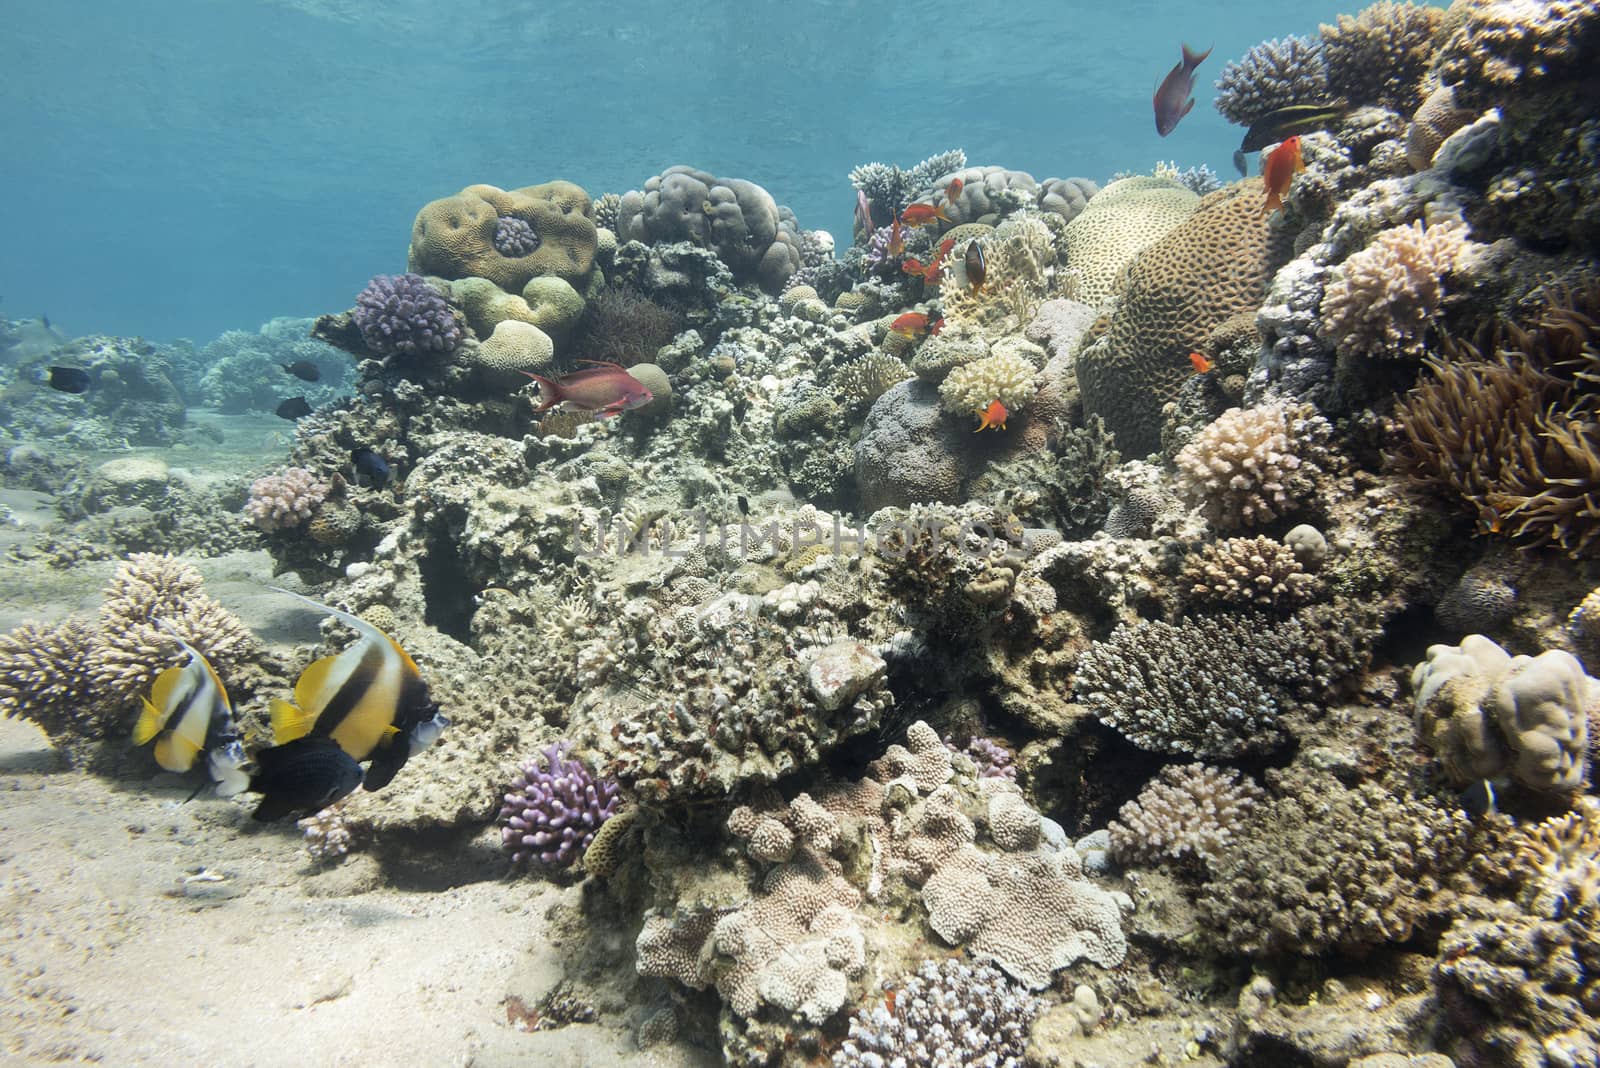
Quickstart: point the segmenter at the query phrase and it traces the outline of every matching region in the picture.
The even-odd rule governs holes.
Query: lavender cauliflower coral
[[[420,275],[409,273],[395,276],[376,275],[357,299],[353,317],[366,345],[380,356],[451,353],[463,339],[460,321],[444,297]]]
[[[620,792],[614,781],[597,779],[580,761],[567,759],[568,743],[558,743],[543,750],[542,756],[525,762],[505,797],[498,818],[503,822],[502,845],[511,853],[514,864],[535,861],[551,867],[566,868],[578,860],[593,840],[596,832],[617,810]]]
[[[319,480],[310,470],[300,467],[289,467],[277,473],[260,478],[253,483],[244,511],[258,529],[270,532],[293,528],[308,522],[329,493],[330,485]]]

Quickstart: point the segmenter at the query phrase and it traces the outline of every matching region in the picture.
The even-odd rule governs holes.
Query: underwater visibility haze
[[[1600,0],[1086,5],[521,3],[331,0],[135,5],[13,4],[0,46],[0,694],[0,1059],[10,1064],[831,1066],[835,1068],[1258,1068],[1600,1068],[1600,57]]]

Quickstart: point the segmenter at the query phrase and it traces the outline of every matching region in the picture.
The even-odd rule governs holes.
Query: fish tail
[[[1262,215],[1265,216],[1269,214],[1274,210],[1282,207],[1282,202],[1279,194],[1275,189],[1268,191],[1262,210]]]
[[[1181,45],[1184,66],[1191,71],[1200,65],[1212,52],[1214,45],[1208,48],[1202,53],[1197,54],[1185,43]]]
[[[521,371],[537,383],[541,390],[541,402],[534,410],[535,414],[550,410],[562,401],[558,384],[546,377],[526,371]]]

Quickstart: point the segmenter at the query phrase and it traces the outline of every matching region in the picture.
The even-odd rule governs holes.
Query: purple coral
[[[946,739],[945,746],[952,752],[963,752],[975,763],[980,778],[1002,778],[1015,781],[1017,772],[1012,751],[992,738],[974,735],[969,741],[964,751]]]
[[[493,238],[494,247],[503,255],[514,259],[529,255],[538,249],[542,243],[540,237],[530,224],[521,218],[510,216],[503,216],[498,219]]]
[[[309,521],[330,490],[329,484],[321,481],[310,470],[300,467],[289,467],[254,481],[244,511],[257,528],[268,532],[292,528]]]
[[[366,345],[374,352],[384,356],[399,354],[450,353],[458,346],[463,336],[460,322],[446,300],[420,275],[408,273],[396,276],[380,275],[374,277],[357,299],[354,318]]]
[[[565,759],[569,746],[563,741],[545,749],[540,757],[525,762],[505,797],[498,817],[503,821],[502,842],[515,863],[535,861],[551,867],[569,868],[589,846],[602,823],[616,812],[620,799],[618,786],[610,780],[598,780],[580,761]]]

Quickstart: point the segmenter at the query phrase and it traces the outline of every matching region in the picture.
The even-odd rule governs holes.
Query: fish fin
[[[176,772],[187,772],[193,765],[195,756],[199,753],[201,747],[191,739],[175,731],[158,740],[154,748],[154,755],[157,762],[164,769]]]
[[[336,618],[365,638],[376,641],[384,641],[389,640],[387,635],[368,621],[354,614],[322,603],[298,593],[281,587],[269,586],[271,590],[291,596],[308,606]]]
[[[1195,97],[1190,97],[1183,111],[1180,116],[1180,118],[1186,116],[1192,111],[1195,105],[1196,101]]]
[[[584,358],[578,358],[575,362],[597,366],[614,368],[626,373],[628,369],[614,361],[600,360],[596,360]]]
[[[157,735],[164,724],[165,717],[149,698],[142,699],[143,707],[133,733],[133,744],[141,747]]]
[[[1202,53],[1197,54],[1184,42],[1181,46],[1184,65],[1192,71],[1210,55],[1215,45],[1209,47]]]
[[[288,815],[295,811],[293,804],[281,798],[270,795],[265,795],[252,814],[252,819],[257,821],[266,822],[275,821]]]
[[[554,407],[562,401],[558,384],[549,378],[525,371],[521,371],[539,385],[541,392],[541,400],[539,405],[534,408],[534,414],[546,411]]]
[[[273,745],[283,745],[307,735],[315,723],[315,718],[290,702],[275,697],[269,704]]]
[[[1269,190],[1266,197],[1262,210],[1262,216],[1269,215],[1273,210],[1282,208],[1282,202],[1279,193],[1275,190]]]

